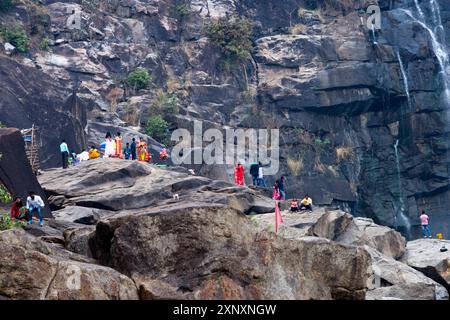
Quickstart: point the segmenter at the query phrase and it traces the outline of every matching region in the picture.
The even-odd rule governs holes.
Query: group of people
[[[121,133],[118,131],[113,139],[110,132],[106,132],[105,141],[102,145],[104,149],[103,158],[118,158],[128,160],[136,160],[148,162],[151,162],[152,158],[151,154],[148,149],[148,143],[141,137],[138,141],[134,138],[123,146]],[[101,157],[101,153],[99,149],[92,145],[89,151],[83,150],[79,155],[74,151],[69,152],[68,144],[63,139],[60,145],[60,150],[62,157],[62,166],[65,170],[70,164],[76,165],[74,164],[84,161],[92,160]],[[166,160],[169,156],[166,148],[163,148],[160,153],[160,160],[162,161]]]
[[[255,186],[266,187],[266,184],[264,178],[263,171],[263,167],[260,161],[259,163],[252,163],[250,166],[250,174],[252,177],[252,185]],[[241,185],[241,186],[245,185],[244,172],[244,168],[242,164],[238,162],[235,166],[234,171],[235,184],[237,185]]]
[[[260,187],[267,187],[264,179],[263,168],[261,162],[250,164],[249,171],[252,178],[252,185]],[[281,178],[276,180],[273,186],[273,191],[272,198],[275,200],[286,200],[286,196],[285,185],[286,179],[283,175]],[[312,211],[312,199],[308,196],[310,195],[306,195],[300,202],[296,199],[292,199],[291,204],[290,211],[294,212],[296,211],[307,210]],[[244,174],[244,167],[239,161],[235,166],[234,170],[234,174],[235,184],[241,186],[245,185]]]
[[[20,197],[16,197],[14,201],[10,210],[10,216],[12,220],[20,220],[27,221],[27,224],[31,225],[33,222],[33,215],[35,212],[39,220],[39,224],[42,228],[43,224],[43,218],[42,209],[45,205],[41,197],[35,194],[32,190],[28,195],[26,200],[26,204],[24,205]]]

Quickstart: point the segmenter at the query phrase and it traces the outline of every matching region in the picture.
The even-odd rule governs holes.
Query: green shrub
[[[39,42],[38,48],[43,51],[50,51],[49,40],[46,36],[45,39],[44,37],[40,43]]]
[[[12,6],[13,5],[13,1],[11,0],[0,0],[0,10],[1,12],[5,12],[9,10]]]
[[[0,128],[6,128],[6,125],[4,124],[0,121]]]
[[[169,135],[170,135],[169,128],[169,123],[163,119],[160,115],[156,115],[149,118],[146,125],[146,130],[148,135],[162,143],[166,144],[168,143]]]
[[[25,222],[17,220],[13,220],[11,219],[9,214],[3,214],[0,218],[0,231],[9,230],[7,229],[17,228],[21,227],[25,225]]]
[[[147,70],[140,68],[129,73],[127,79],[127,84],[136,89],[141,89],[146,88],[149,84],[151,80],[151,78]]]
[[[222,48],[226,55],[240,59],[249,58],[252,47],[252,25],[250,21],[244,17],[234,16],[230,18],[227,17],[221,18],[211,23],[208,30],[208,35],[212,43]]]
[[[30,40],[27,35],[25,31],[21,25],[16,25],[14,29],[3,28],[0,33],[1,33],[1,35],[5,41],[11,43],[19,52],[24,53],[28,52],[29,48]]]
[[[179,4],[174,7],[174,13],[177,18],[178,19],[180,20],[188,16],[190,12],[189,10],[189,6],[186,4]]]
[[[0,185],[0,202],[6,204],[10,203],[12,201],[12,197],[10,193],[8,191],[3,185]]]

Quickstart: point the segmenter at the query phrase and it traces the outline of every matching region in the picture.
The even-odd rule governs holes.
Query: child
[[[127,142],[124,150],[124,158],[127,160],[129,160],[131,156],[132,152],[131,147],[130,149],[130,144],[128,143]]]

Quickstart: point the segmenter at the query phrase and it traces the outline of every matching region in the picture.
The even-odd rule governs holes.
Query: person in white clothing
[[[45,205],[41,197],[35,194],[35,192],[29,192],[29,196],[27,197],[26,206],[28,210],[28,223],[29,225],[33,223],[32,219],[33,215],[33,212],[36,211],[38,217],[40,222],[39,223],[41,227],[43,226],[43,222],[42,209]]]
[[[89,152],[85,151],[84,149],[77,157],[78,161],[80,162],[84,161],[88,161],[89,159]]]
[[[261,162],[259,162],[258,176],[257,181],[257,185],[263,187],[267,187],[264,179],[263,172],[263,168]]]

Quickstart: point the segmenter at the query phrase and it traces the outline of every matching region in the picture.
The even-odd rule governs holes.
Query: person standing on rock
[[[239,163],[236,164],[234,172],[235,180],[236,185],[239,185],[243,186],[244,184],[244,167]]]
[[[129,160],[131,156],[132,153],[131,150],[129,143],[126,143],[126,145],[124,149],[124,158],[125,160]]]
[[[60,150],[62,158],[62,168],[64,169],[68,168],[69,151],[68,146],[65,140],[62,140],[61,144],[60,145]]]
[[[259,168],[259,164],[257,163],[252,163],[250,166],[250,174],[252,178],[252,182],[253,186],[258,186],[258,182]]]
[[[135,138],[132,138],[132,141],[130,147],[131,154],[131,158],[132,160],[136,160],[137,158],[136,147],[136,143]]]
[[[264,187],[268,187],[267,186],[264,179],[262,163],[261,162],[257,163],[259,164],[258,174],[257,185],[266,188]]]
[[[115,139],[115,153],[116,157],[121,158],[123,157],[122,150],[122,142],[121,133],[119,132],[117,132]]]
[[[285,186],[285,177],[283,176],[282,175],[279,181],[279,184],[280,200],[284,200],[286,199]]]
[[[45,205],[41,197],[35,194],[36,193],[32,191],[30,192],[29,193],[29,197],[28,195],[26,205],[28,212],[28,225],[31,225],[33,222],[32,217],[33,219],[33,214],[36,210],[37,215],[39,219],[39,224],[42,228],[43,222],[42,209]]]
[[[426,238],[431,238],[431,232],[429,226],[429,217],[425,212],[424,210],[423,210],[419,218],[420,218],[422,230],[423,237]]]
[[[115,157],[115,143],[111,136],[112,135],[108,132],[106,135],[105,148],[105,157]]]

